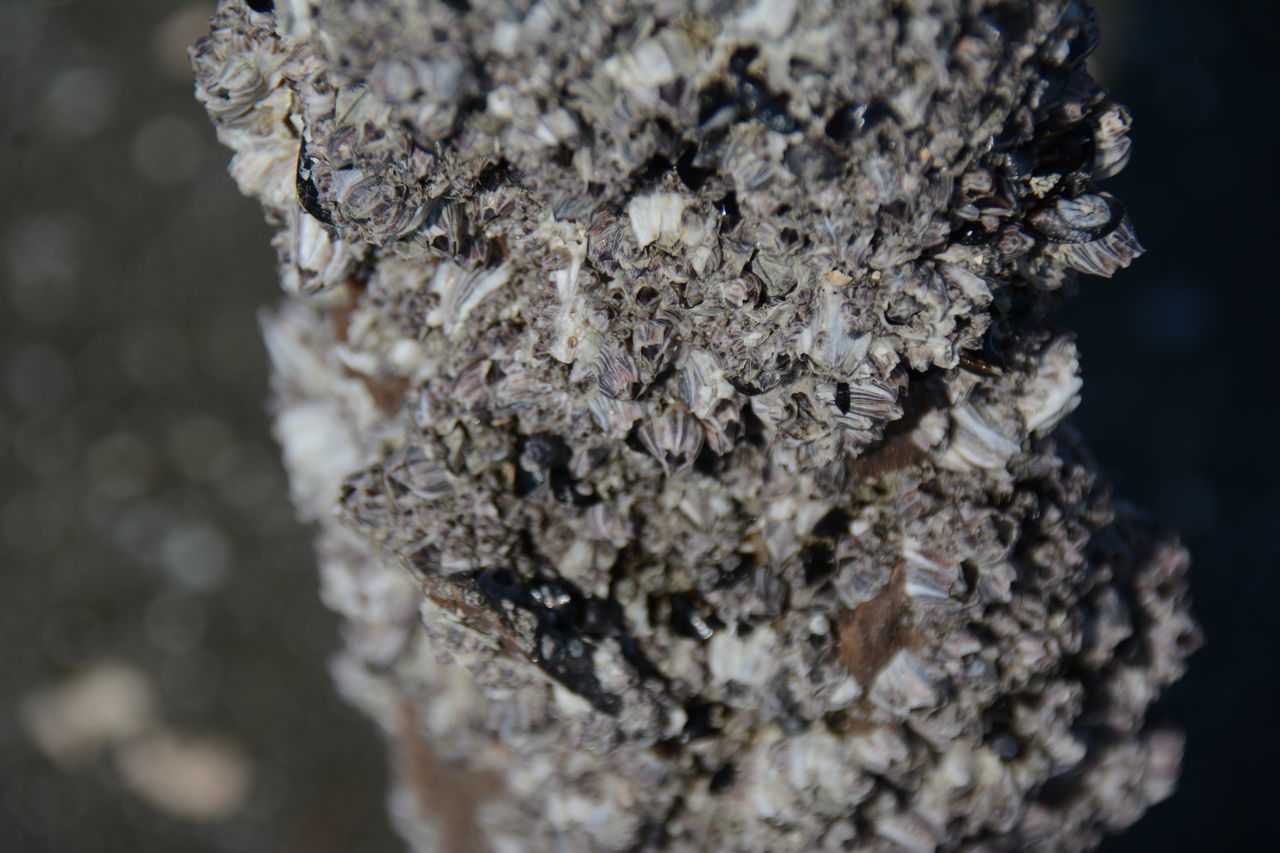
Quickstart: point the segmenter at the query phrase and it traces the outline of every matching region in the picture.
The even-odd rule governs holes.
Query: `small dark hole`
[[[625,439],[625,444],[631,449],[639,453],[646,455],[651,455],[648,449],[644,444],[639,437],[640,426],[637,423],[629,432]]]
[[[571,453],[565,440],[561,437],[549,432],[541,432],[529,436],[525,439],[521,448],[522,454],[526,454],[531,462],[540,467],[548,469],[567,465],[571,457]]]
[[[692,740],[708,737],[714,735],[720,730],[719,722],[724,712],[724,706],[718,703],[693,700],[686,707],[687,722],[680,736],[680,740],[687,743]]]
[[[851,401],[850,396],[850,389],[848,383],[841,382],[836,384],[835,393],[835,403],[837,407],[842,414],[848,414]]]
[[[834,555],[830,546],[822,543],[818,543],[808,546],[802,550],[800,557],[804,572],[804,580],[807,585],[812,585],[824,580],[834,572]]]
[[[765,434],[765,428],[763,423],[755,414],[751,405],[747,403],[742,406],[741,414],[742,432],[744,440],[758,446],[763,446]]]
[[[723,628],[723,624],[713,616],[709,617],[703,616],[692,597],[687,593],[679,593],[669,596],[669,615],[671,628],[680,636],[701,641],[708,639],[707,632]]]
[[[741,557],[736,566],[730,567],[721,566],[721,576],[715,582],[712,588],[719,589],[730,588],[746,581],[750,578],[753,564],[748,557]]]
[[[734,52],[730,59],[729,66],[731,71],[738,75],[746,74],[750,65],[756,59],[759,54],[758,48],[754,47],[743,47]]]
[[[964,582],[971,596],[979,583],[980,577],[980,573],[978,568],[971,560],[963,560],[960,566]]]
[[[1068,771],[1047,780],[1039,790],[1037,801],[1053,806],[1058,806],[1069,802],[1079,795],[1081,787],[1079,775]],[[1003,752],[997,749],[998,753],[1004,758]]]
[[[561,144],[556,150],[553,159],[561,168],[570,168],[573,164],[574,150],[567,145]]]
[[[647,183],[657,181],[672,169],[672,164],[668,158],[660,154],[655,154],[644,163],[637,174],[638,182]]]
[[[713,170],[700,167],[694,165],[694,160],[698,152],[696,147],[690,146],[679,159],[676,166],[677,173],[684,184],[692,191],[698,191],[710,176],[714,174]]]
[[[991,243],[995,238],[995,234],[987,231],[979,224],[969,222],[952,231],[951,241],[958,244],[968,246],[979,246]]]
[[[512,177],[512,172],[509,164],[504,159],[497,162],[489,164],[482,169],[477,177],[478,188],[483,191],[491,191],[510,181]]]
[[[254,11],[261,13],[270,13],[274,11],[274,4],[273,0],[246,0],[248,6]]]
[[[714,476],[720,473],[723,467],[722,457],[718,455],[708,446],[704,445],[695,459],[693,466],[695,471],[707,476]]]
[[[730,192],[720,199],[718,203],[723,216],[721,224],[721,233],[731,231],[741,220],[741,215],[735,192]]]
[[[734,783],[736,775],[736,770],[734,765],[730,762],[726,762],[711,777],[708,784],[709,793],[716,794],[722,793],[732,787]]]
[[[736,107],[736,100],[734,94],[728,86],[723,82],[718,81],[704,89],[698,94],[698,120],[700,126],[708,123],[724,109]]]
[[[540,483],[536,476],[522,467],[517,465],[513,487],[515,496],[523,498],[527,496],[537,489]]]
[[[898,199],[882,207],[882,210],[885,215],[894,219],[901,221],[906,219],[909,211],[909,205],[904,199]]]
[[[846,104],[838,107],[826,124],[824,129],[827,136],[835,141],[842,142],[851,138],[863,128],[865,122],[863,116],[865,105],[852,105]]]
[[[1004,5],[994,6],[979,17],[986,24],[999,32],[1003,40],[1007,40],[1011,44],[1020,40],[1022,34],[1026,32],[1031,26],[1031,16],[1028,10]]]
[[[868,130],[874,128],[892,115],[892,109],[882,101],[874,100],[867,104],[861,115],[864,130]]]
[[[323,223],[332,225],[333,221],[330,213],[320,203],[318,190],[312,178],[310,163],[306,155],[305,146],[300,151],[296,169],[296,191],[300,206],[308,213]]]
[[[832,510],[822,517],[812,529],[811,535],[817,538],[830,539],[837,539],[845,535],[848,531],[848,526],[853,517],[843,509],[837,508]]]

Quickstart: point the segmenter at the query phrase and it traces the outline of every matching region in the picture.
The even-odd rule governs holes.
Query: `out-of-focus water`
[[[381,851],[402,849],[384,818],[384,747],[370,724],[335,698],[325,661],[338,642],[335,620],[320,604],[308,532],[294,522],[264,408],[266,358],[255,319],[259,307],[277,299],[273,252],[258,204],[241,198],[224,171],[227,160],[192,92],[184,45],[204,30],[213,2],[0,0],[0,398],[0,645],[0,851]],[[56,762],[32,744],[41,731]]]

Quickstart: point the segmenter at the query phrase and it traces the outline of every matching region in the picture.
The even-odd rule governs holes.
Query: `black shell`
[[[1071,244],[1088,243],[1104,238],[1118,227],[1125,217],[1124,207],[1109,193],[1087,193],[1072,198],[1064,197],[1053,198],[1031,211],[1026,218],[1026,226],[1037,235],[1050,242]]]

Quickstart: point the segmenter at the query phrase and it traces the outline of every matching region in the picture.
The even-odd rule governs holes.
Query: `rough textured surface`
[[[397,747],[401,782],[392,807],[401,829],[419,849],[788,849],[1081,848],[1130,823],[1174,783],[1180,738],[1144,725],[1147,707],[1196,642],[1182,590],[1186,556],[1169,536],[1107,499],[1062,420],[1079,398],[1074,346],[1045,320],[1071,270],[1109,276],[1141,252],[1119,202],[1094,186],[1126,163],[1128,115],[1090,81],[1082,62],[1098,38],[1091,14],[1078,4],[678,3],[664,5],[293,1],[264,13],[227,1],[194,54],[200,95],[235,155],[231,172],[277,224],[283,283],[293,296],[265,322],[280,407],[277,423],[299,508],[322,521],[321,552],[329,603],[349,618],[349,649],[336,668],[340,686],[382,722]]]

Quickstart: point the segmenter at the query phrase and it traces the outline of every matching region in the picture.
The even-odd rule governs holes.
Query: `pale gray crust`
[[[1173,789],[1181,737],[1146,724],[1148,708],[1199,640],[1185,600],[1186,555],[1172,536],[1108,498],[1064,418],[1081,389],[1074,344],[1046,321],[1073,270],[1109,276],[1142,252],[1119,202],[1096,185],[1128,161],[1128,115],[1090,80],[1083,61],[1098,39],[1091,11],[1069,2],[472,2],[279,0],[270,14],[223,0],[209,36],[193,49],[198,93],[235,156],[231,172],[274,221],[287,301],[263,321],[275,369],[278,430],[301,513],[318,521],[326,601],[347,618],[347,648],[334,667],[340,688],[386,727],[399,770],[392,814],[417,850],[1084,850]]]

